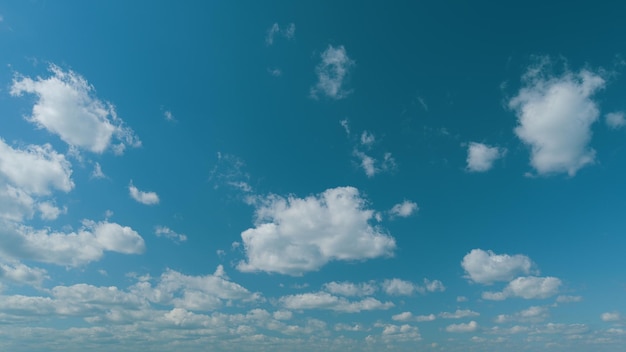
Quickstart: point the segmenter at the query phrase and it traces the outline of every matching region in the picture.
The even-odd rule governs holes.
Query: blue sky
[[[485,2],[382,3],[342,2],[209,2],[202,4],[139,1],[129,2],[30,1],[0,3],[0,325],[0,350],[23,351],[75,350],[232,351],[415,351],[493,351],[526,349],[544,351],[612,351],[626,343],[626,236],[626,141],[626,60],[622,43],[624,4],[526,2],[514,5]]]

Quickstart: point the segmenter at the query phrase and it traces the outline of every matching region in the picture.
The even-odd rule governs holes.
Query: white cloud
[[[287,27],[282,30],[281,29],[278,23],[274,23],[267,31],[266,37],[265,41],[268,46],[272,46],[277,35],[282,35],[285,39],[291,40],[295,37],[295,33],[296,27],[294,23],[290,23]]]
[[[41,215],[41,218],[45,220],[53,220],[57,219],[60,214],[66,213],[67,209],[65,208],[61,209],[55,206],[53,202],[45,201],[47,202],[42,202],[37,205],[39,211]]]
[[[363,169],[368,177],[372,177],[376,175],[376,174],[379,170],[376,166],[376,161],[375,159],[360,151],[356,150],[355,149],[354,154],[355,156],[360,159],[361,164],[360,165]]]
[[[101,179],[106,178],[106,176],[103,172],[101,166],[97,161],[94,165],[94,168],[91,174],[91,177],[97,179]]]
[[[619,312],[604,312],[606,313],[602,313],[601,316],[602,321],[609,322],[619,321],[621,318],[621,316]]]
[[[496,323],[504,323],[513,321],[526,322],[531,322],[535,323],[543,321],[548,317],[548,308],[540,306],[532,306],[524,310],[518,312],[512,315],[508,315],[502,314],[497,316]]]
[[[511,281],[502,292],[484,292],[482,296],[483,299],[492,300],[503,300],[510,297],[518,297],[526,299],[544,299],[557,294],[561,283],[560,279],[553,277],[539,277],[530,276],[526,277],[519,277]]]
[[[104,250],[127,254],[141,254],[145,249],[144,241],[138,233],[130,228],[114,223],[89,221],[85,220],[81,229],[75,232],[66,233],[54,232],[48,229],[36,230],[29,227],[8,222],[4,222],[0,228],[0,253],[9,258],[24,259],[69,266],[77,266],[99,260],[103,255]]]
[[[174,122],[176,122],[177,121],[172,112],[168,110],[165,110],[163,113],[164,117],[167,121]]]
[[[505,148],[493,147],[480,143],[471,142],[468,147],[467,164],[467,170],[471,172],[484,172],[489,170],[492,168],[494,161],[504,156],[506,152]]]
[[[382,335],[381,337],[384,342],[389,343],[395,341],[421,341],[421,336],[418,328],[407,324],[400,325],[388,324],[382,324],[378,323],[374,326],[383,328]]]
[[[18,77],[14,79],[11,88],[11,95],[20,96],[25,93],[33,94],[38,97],[28,121],[57,135],[64,141],[71,146],[83,148],[95,153],[102,153],[111,146],[113,137],[119,142],[114,150],[118,153],[122,152],[126,145],[136,147],[142,144],[130,128],[124,126],[123,121],[118,117],[112,104],[100,100],[93,95],[94,89],[83,77],[72,71],[64,71],[57,66],[51,65],[49,69],[53,76],[45,79],[40,77],[34,80],[28,77]]]
[[[266,44],[268,45],[272,45],[274,41],[274,38],[277,33],[279,33],[280,29],[278,23],[274,23],[268,30],[267,32],[266,39]]]
[[[184,242],[187,240],[187,236],[183,234],[179,234],[175,232],[169,228],[165,226],[157,226],[155,229],[155,235],[158,237],[164,237],[173,240],[177,242]]]
[[[407,200],[402,201],[404,202],[394,205],[392,208],[389,212],[391,216],[397,217],[408,217],[419,210],[418,205],[414,202]]]
[[[468,298],[464,296],[457,296],[456,301],[459,302],[467,302],[468,300]]]
[[[361,260],[392,255],[396,245],[394,239],[379,228],[371,226],[369,222],[373,217],[374,211],[366,208],[367,202],[360,195],[358,189],[351,187],[341,187],[326,190],[321,194],[304,198],[289,197],[285,198],[274,195],[256,198],[255,227],[244,231],[241,235],[247,259],[236,266],[242,271],[262,271],[301,276],[304,272],[317,270],[328,262],[334,260]]]
[[[349,137],[350,134],[350,130],[349,123],[347,119],[345,119],[340,121],[341,126],[345,129],[344,130]]]
[[[407,322],[412,320],[413,318],[413,314],[410,312],[402,312],[404,313],[397,314],[392,316],[392,320],[397,321]]]
[[[477,312],[470,310],[460,310],[458,309],[454,312],[443,312],[439,313],[439,317],[446,319],[459,319],[467,317],[473,317],[481,315]]]
[[[296,28],[294,23],[290,23],[287,27],[287,28],[283,30],[283,33],[282,33],[284,37],[290,40],[294,38],[295,36],[295,32]]]
[[[582,296],[573,296],[563,295],[559,295],[556,300],[557,303],[567,303],[578,302],[582,301]]]
[[[605,119],[606,124],[611,128],[613,129],[617,129],[622,127],[626,125],[626,119],[624,115],[624,112],[613,112],[615,113],[610,113],[606,114]]]
[[[371,147],[374,143],[376,141],[375,136],[371,133],[367,131],[363,131],[361,135],[360,140],[361,145],[368,147]]]
[[[481,249],[474,249],[464,257],[461,264],[467,275],[466,277],[476,283],[489,284],[498,281],[508,281],[520,274],[529,274],[534,263],[526,256],[520,254],[511,256],[506,254],[498,255],[491,251],[485,251]]]
[[[509,107],[515,110],[518,118],[518,125],[515,129],[515,133],[521,141],[530,146],[531,150],[530,164],[541,175],[567,172],[572,177],[581,168],[594,162],[596,152],[588,146],[592,136],[591,125],[598,119],[599,113],[598,107],[592,99],[594,93],[605,86],[604,79],[591,71],[583,70],[577,73],[566,72],[560,77],[552,76],[546,72],[547,62],[536,67],[529,69],[522,79],[524,85],[515,97],[509,101]]]
[[[442,292],[446,289],[442,282],[439,280],[430,280],[425,278],[424,281],[424,289],[428,292]]]
[[[387,310],[395,305],[391,302],[381,302],[376,299],[370,297],[357,301],[349,301],[344,298],[335,296],[325,292],[316,292],[285,296],[279,299],[280,304],[287,309],[298,310],[321,309],[350,313],[357,313],[362,311],[377,310]]]
[[[43,281],[49,278],[45,269],[29,267],[21,263],[14,263],[6,264],[0,263],[0,278],[3,281],[11,281],[20,284],[24,284],[36,287],[41,287]]]
[[[138,188],[134,186],[132,180],[131,180],[129,184],[129,193],[132,198],[138,202],[147,205],[154,205],[159,203],[159,198],[156,192],[146,192],[138,190]]]
[[[333,294],[345,296],[368,296],[374,294],[378,288],[376,286],[370,283],[363,283],[357,284],[349,282],[332,282],[324,284],[323,288],[327,291]]]
[[[344,81],[350,69],[354,65],[354,61],[349,58],[344,47],[340,46],[336,48],[330,45],[321,55],[322,62],[316,68],[316,72],[318,80],[315,86],[311,88],[310,93],[311,97],[318,98],[318,95],[323,94],[332,99],[341,99],[346,97],[351,92],[343,90]]]
[[[382,287],[385,292],[390,295],[401,296],[399,295],[407,296],[411,295],[415,292],[420,290],[419,286],[412,283],[412,282],[394,278],[395,279],[386,280],[382,283]]]
[[[452,324],[446,327],[446,331],[448,332],[459,333],[464,333],[473,332],[477,330],[478,326],[477,322],[473,321],[468,322],[470,323]]]

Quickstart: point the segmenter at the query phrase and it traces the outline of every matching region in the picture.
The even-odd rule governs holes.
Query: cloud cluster
[[[518,138],[530,147],[531,151],[530,165],[541,175],[560,173],[566,173],[573,177],[581,168],[594,162],[596,153],[589,145],[592,135],[591,126],[598,118],[600,113],[596,103],[592,98],[597,91],[604,88],[605,81],[600,75],[585,69],[577,73],[567,71],[560,76],[551,75],[546,71],[550,63],[542,62],[539,66],[530,68],[523,78],[523,86],[515,97],[510,100],[508,106],[516,112],[518,124],[514,131]],[[610,121],[618,121],[614,115]]]
[[[37,100],[33,107],[31,116],[27,117],[28,121],[58,136],[70,146],[82,148],[95,153],[101,153],[112,147],[116,154],[122,154],[126,146],[139,147],[141,143],[132,130],[124,125],[123,121],[118,117],[112,104],[100,100],[93,95],[94,89],[83,77],[72,71],[64,71],[58,66],[50,65],[49,70],[52,75],[47,78],[38,77],[35,79],[19,76],[13,80],[10,92],[12,96],[20,96],[26,93],[35,95]],[[113,146],[114,138],[118,143]]]
[[[327,49],[321,54],[321,62],[315,69],[318,81],[315,86],[311,87],[310,94],[312,98],[317,98],[322,94],[332,99],[338,100],[346,97],[351,92],[344,89],[344,82],[350,70],[355,64],[353,60],[349,58],[344,46],[334,47],[330,44]]]
[[[239,263],[237,267],[242,271],[260,271],[273,272],[290,275],[301,275],[305,272],[317,270],[331,260],[353,261],[392,255],[396,246],[395,239],[370,223],[375,211],[366,208],[367,202],[361,196],[355,187],[339,187],[329,189],[318,195],[301,198],[291,196],[286,198],[274,195],[257,198],[255,202],[256,210],[255,227],[242,232],[241,236],[247,260]]]

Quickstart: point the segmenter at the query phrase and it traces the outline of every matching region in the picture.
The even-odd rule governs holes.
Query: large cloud
[[[509,101],[509,107],[515,110],[518,118],[518,125],[515,129],[515,134],[531,148],[531,165],[539,174],[568,173],[571,177],[581,168],[594,162],[596,152],[588,146],[592,136],[591,125],[598,119],[599,110],[592,98],[593,94],[605,85],[604,79],[591,71],[583,70],[577,73],[567,71],[562,76],[553,76],[546,73],[547,63],[531,69],[523,76],[523,86],[515,97]]]
[[[474,249],[464,257],[461,264],[467,274],[467,278],[477,283],[488,284],[498,281],[508,281],[520,274],[529,274],[534,263],[526,256],[522,255],[512,255],[504,254],[500,255],[496,254],[492,251],[485,251],[481,249]]]
[[[54,232],[48,229],[35,230],[29,227],[9,222],[0,222],[0,253],[9,258],[24,259],[69,266],[77,266],[86,264],[90,262],[99,260],[103,255],[104,250],[128,254],[141,254],[145,249],[144,239],[135,231],[129,227],[107,222],[95,222],[86,220],[78,231],[68,233]]]
[[[241,261],[237,268],[242,271],[262,271],[293,275],[301,275],[305,272],[317,270],[331,260],[361,260],[392,255],[396,245],[395,240],[378,228],[369,224],[375,212],[366,208],[366,202],[355,187],[341,187],[327,190],[321,194],[304,198],[271,196],[257,200],[255,227],[244,231],[241,235],[248,261]]]
[[[114,137],[119,143],[114,146],[116,153],[122,153],[126,145],[138,147],[141,143],[130,128],[124,126],[123,121],[118,117],[112,104],[100,100],[93,95],[94,89],[83,77],[72,71],[64,71],[57,66],[51,65],[49,69],[52,75],[47,78],[38,77],[34,79],[27,77],[18,77],[14,79],[11,88],[11,95],[20,96],[25,93],[36,94],[37,100],[33,107],[32,114],[27,120],[57,135],[69,145],[83,148],[96,153],[102,153],[110,147]]]

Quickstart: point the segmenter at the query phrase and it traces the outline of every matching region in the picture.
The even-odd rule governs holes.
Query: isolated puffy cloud
[[[496,323],[504,323],[512,321],[527,322],[531,322],[536,323],[545,320],[548,316],[548,308],[540,306],[532,306],[524,310],[517,312],[513,315],[509,315],[501,314],[496,317]]]
[[[511,256],[507,254],[497,255],[492,250],[486,251],[479,249],[474,249],[464,257],[461,263],[462,267],[467,273],[466,277],[476,283],[489,284],[498,281],[508,281],[520,274],[529,274],[534,263],[526,256],[520,254]]]
[[[374,284],[370,283],[363,283],[357,284],[349,282],[331,282],[324,284],[323,289],[331,293],[344,296],[368,296],[374,294],[378,288]]]
[[[402,201],[404,202],[394,205],[389,212],[391,216],[396,217],[408,217],[419,210],[417,203],[407,200]]]
[[[397,321],[407,322],[412,321],[421,322],[432,321],[436,320],[436,316],[434,314],[414,316],[411,312],[402,312],[404,313],[397,314],[392,316],[392,320]]]
[[[187,236],[183,234],[179,234],[169,228],[165,226],[157,226],[155,229],[155,235],[158,237],[164,237],[172,240],[176,242],[184,242],[187,240]]]
[[[344,81],[349,72],[350,68],[354,65],[354,61],[349,58],[344,47],[340,46],[336,48],[330,45],[321,55],[322,62],[316,68],[316,72],[318,80],[315,86],[311,88],[310,93],[311,97],[316,98],[321,94],[333,99],[341,99],[346,97],[351,92],[343,90]]]
[[[49,229],[36,230],[32,228],[10,222],[0,222],[0,253],[9,258],[27,259],[36,261],[69,266],[77,266],[99,260],[103,255],[104,250],[127,254],[136,254],[143,253],[145,246],[143,239],[137,232],[128,227],[106,221],[102,222],[96,222],[85,220],[82,227],[77,231],[68,233],[54,232]]]
[[[575,73],[567,71],[560,76],[553,76],[546,72],[550,63],[544,62],[538,66],[530,68],[522,78],[523,86],[515,97],[509,101],[509,107],[515,110],[518,120],[518,125],[515,129],[515,135],[532,149],[530,164],[541,175],[557,173],[567,173],[572,177],[581,168],[594,162],[596,152],[588,146],[592,136],[591,125],[598,119],[599,109],[592,98],[593,94],[605,86],[605,80],[596,73],[586,70]]]
[[[467,170],[471,172],[484,172],[489,170],[492,168],[494,161],[504,156],[506,152],[505,148],[493,147],[480,143],[471,142],[468,147],[467,164]]]
[[[156,192],[149,192],[141,191],[133,185],[132,179],[129,184],[129,193],[132,198],[138,202],[147,205],[154,205],[159,203],[159,198]]]
[[[395,305],[391,302],[387,302],[383,303],[376,299],[369,297],[363,299],[359,301],[350,301],[342,297],[338,297],[325,292],[316,292],[314,293],[308,293],[285,296],[279,299],[280,304],[287,309],[298,310],[323,309],[349,313],[357,313],[361,311],[376,310],[387,310]]]
[[[446,319],[458,319],[468,317],[473,317],[481,315],[477,312],[470,310],[460,310],[458,309],[454,312],[443,312],[439,313],[439,317]]]
[[[619,312],[604,312],[606,313],[602,313],[601,316],[602,321],[609,322],[619,321],[621,318],[621,316]]]
[[[617,129],[622,127],[626,125],[626,119],[624,115],[624,112],[615,112],[611,113],[607,113],[605,117],[605,121],[608,126],[613,129]]]
[[[478,325],[476,321],[470,321],[469,323],[453,324],[450,325],[446,327],[446,332],[461,333],[473,332],[478,329]]]
[[[50,65],[49,70],[52,75],[46,79],[38,77],[34,80],[28,77],[17,76],[13,81],[11,88],[11,95],[18,96],[28,93],[36,95],[37,100],[33,107],[32,115],[26,119],[37,126],[57,135],[64,141],[71,146],[83,148],[95,153],[101,153],[111,147],[113,138],[120,142],[114,148],[115,153],[121,153],[127,145],[136,147],[142,144],[130,128],[124,126],[124,122],[118,117],[112,104],[100,100],[93,95],[95,89],[83,77],[72,71],[64,71],[56,65]]]
[[[513,280],[507,285],[503,291],[499,292],[484,292],[482,296],[483,299],[492,300],[503,300],[510,297],[518,297],[526,299],[544,299],[557,294],[561,283],[560,279],[553,277],[539,277],[530,276],[526,277],[519,277]]]
[[[304,272],[317,270],[331,260],[361,260],[392,255],[396,245],[395,240],[378,227],[374,227],[369,223],[375,212],[366,208],[367,203],[360,195],[358,189],[351,187],[340,187],[326,190],[321,194],[304,198],[289,197],[285,198],[274,195],[256,198],[255,227],[244,231],[241,235],[247,260],[239,262],[238,269],[242,271],[262,271],[301,276]]]
[[[0,263],[0,277],[1,281],[10,281],[19,284],[24,284],[39,287],[41,286],[44,280],[49,278],[45,269],[37,268],[33,268],[18,262],[14,263]]]

